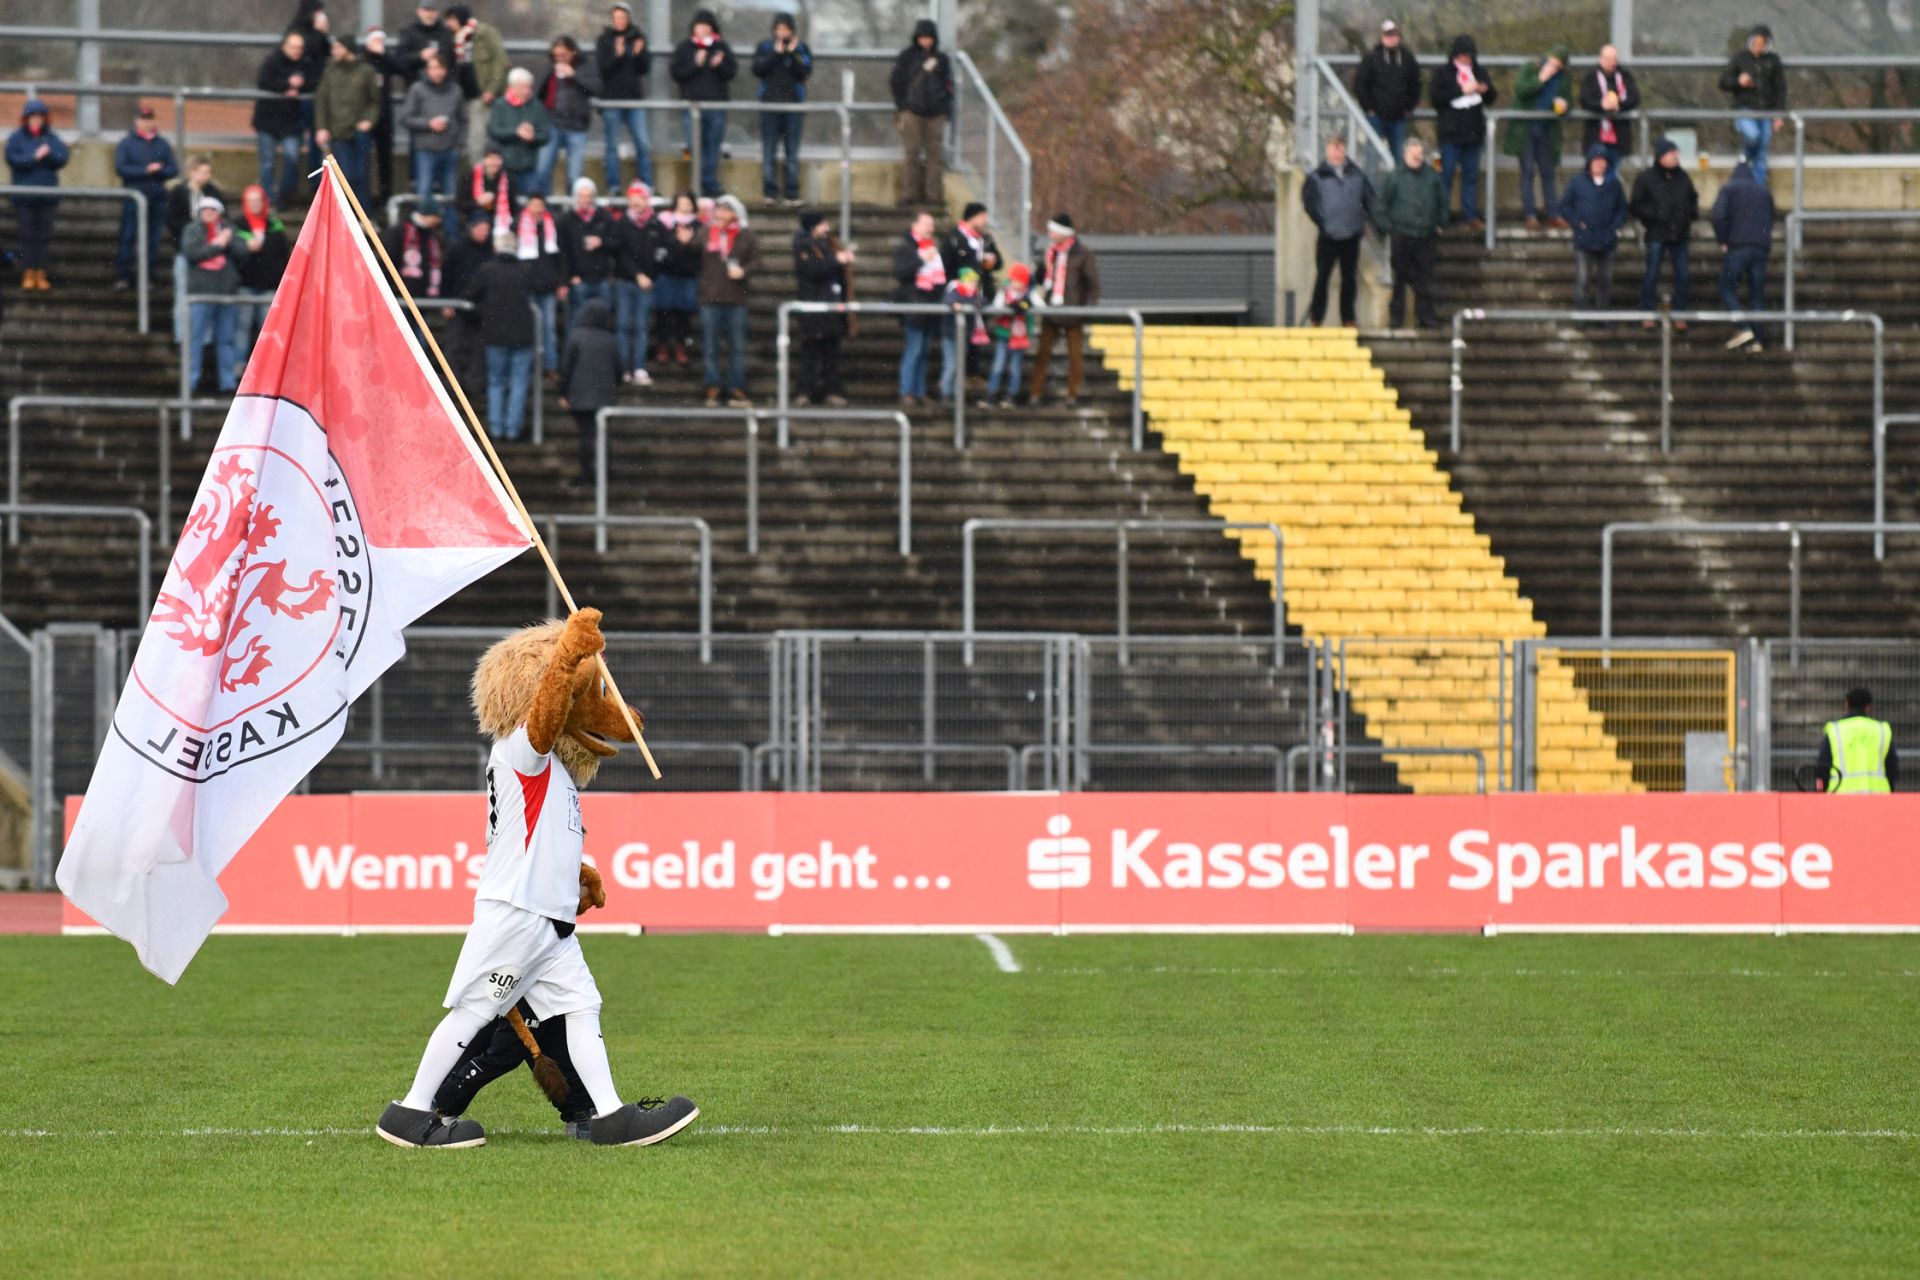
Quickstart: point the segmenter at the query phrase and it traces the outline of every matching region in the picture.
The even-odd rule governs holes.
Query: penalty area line
[[[1021,968],[1007,943],[995,934],[988,932],[983,932],[975,935],[978,941],[985,945],[992,956],[999,970],[1004,973],[1020,973]]]

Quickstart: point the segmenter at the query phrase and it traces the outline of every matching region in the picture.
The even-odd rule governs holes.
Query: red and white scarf
[[[1619,102],[1624,105],[1626,97],[1623,76],[1617,69],[1613,75],[1613,84],[1609,86],[1607,73],[1603,70],[1596,69],[1603,100],[1606,93],[1610,90],[1615,93]],[[1602,116],[1598,136],[1600,142],[1607,145],[1618,145],[1618,133],[1613,119],[1609,116]]]
[[[518,241],[517,257],[521,260],[536,260],[543,252],[550,255],[559,253],[556,225],[550,212],[537,217],[530,211],[523,211],[520,216],[517,229]]]
[[[920,239],[915,242],[921,261],[915,277],[915,289],[921,292],[929,292],[940,288],[945,285],[947,279],[943,261],[932,239]]]
[[[511,197],[508,177],[504,167],[494,179],[494,202],[492,208],[493,225],[496,232],[512,229]],[[472,197],[477,207],[481,207],[481,199],[487,192],[487,180],[483,163],[473,166],[471,182]]]
[[[627,199],[626,217],[635,225],[644,226],[653,218],[654,212],[651,201],[651,190],[644,184],[637,181],[629,185],[626,193]]]
[[[1463,63],[1455,62],[1456,81],[1462,96],[1473,95],[1476,91],[1477,79],[1472,62]]]
[[[717,221],[709,228],[706,251],[730,257],[738,238],[740,227],[736,221],[723,227]]]
[[[214,272],[224,270],[229,258],[223,253],[217,253],[193,265],[203,270]],[[202,221],[209,245],[226,225],[225,219],[218,219],[211,227]]]
[[[1008,344],[1011,350],[1022,351],[1029,349],[1031,342],[1027,313],[1016,311],[1008,320]],[[1029,290],[1008,285],[1001,290],[995,304],[999,308],[1011,308],[1026,298]]]
[[[1057,306],[1064,305],[1067,283],[1068,256],[1077,239],[1072,236],[1051,244],[1045,253],[1045,293],[1051,305]]]
[[[425,292],[428,296],[438,296],[441,288],[441,245],[438,236],[424,235],[418,225],[410,219],[403,225],[401,275],[410,280],[426,280],[427,286]]]

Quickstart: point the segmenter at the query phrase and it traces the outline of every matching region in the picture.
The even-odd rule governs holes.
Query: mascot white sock
[[[463,1056],[476,1035],[490,1022],[478,1013],[460,1008],[449,1010],[430,1038],[414,1081],[402,1105],[415,1110],[428,1111],[432,1109],[434,1096],[440,1084]],[[603,1049],[601,1055],[602,1070],[606,1070]]]
[[[600,1023],[600,1010],[596,1009],[572,1013],[566,1019],[567,1048],[576,1072],[592,1097],[596,1117],[606,1115],[618,1109],[622,1105],[614,1085]]]

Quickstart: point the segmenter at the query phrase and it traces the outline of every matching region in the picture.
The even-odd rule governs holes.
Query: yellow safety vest
[[[1832,757],[1833,767],[1827,781],[1828,794],[1888,794],[1891,790],[1885,768],[1891,741],[1891,729],[1888,723],[1865,716],[1852,716],[1837,722],[1828,722],[1825,726],[1825,735]]]

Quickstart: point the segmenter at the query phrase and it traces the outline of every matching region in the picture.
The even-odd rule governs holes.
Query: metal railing
[[[1011,187],[1013,194],[1012,207],[1017,211],[1015,260],[1028,261],[1032,256],[1036,225],[1033,212],[1032,158],[971,56],[962,50],[953,53],[952,62],[957,72],[955,105],[951,128],[951,150],[959,167],[975,172],[982,184],[977,194],[990,210],[999,210],[999,196]],[[970,99],[977,99],[985,110],[986,124],[980,129],[983,155],[977,165],[968,154],[972,134],[967,125],[972,116],[964,109]]]
[[[1103,755],[1127,757],[1178,758],[1184,756],[1237,759],[1247,757],[1271,760],[1274,792],[1290,791],[1287,780],[1286,763],[1287,755],[1278,745],[1266,743],[1211,744],[1181,743],[1079,743],[1072,748],[1075,756],[1090,757]],[[1018,775],[1019,790],[1031,790],[1031,765],[1034,759],[1044,759],[1057,749],[1047,744],[1030,744],[1020,748]]]
[[[1349,155],[1373,176],[1391,172],[1402,163],[1401,157],[1394,155],[1389,144],[1371,125],[1344,80],[1328,68],[1313,78],[1318,90],[1331,93],[1336,109],[1345,119]],[[1391,283],[1390,251],[1385,237],[1362,235],[1362,243],[1373,258],[1382,283]],[[1324,110],[1316,92],[1313,107],[1313,128],[1306,138],[1313,152],[1302,159],[1316,165],[1324,145],[1318,134]]]
[[[694,530],[697,538],[698,588],[698,631],[701,663],[711,663],[713,630],[712,614],[713,596],[712,536],[709,523],[700,517],[551,513],[532,515],[533,519],[545,527],[547,548],[557,564],[559,557],[558,531],[562,527],[588,526],[594,528],[598,550],[605,553],[607,528],[681,528]],[[550,574],[546,584],[546,607],[548,616],[560,617],[560,604],[557,584]]]
[[[686,408],[606,407],[595,413],[596,451],[595,518],[602,523],[596,534],[596,551],[606,552],[605,524],[607,520],[609,456],[608,423],[615,419],[641,420],[654,419],[702,421],[740,421],[744,426],[746,442],[746,550],[756,556],[759,549],[759,428],[757,411],[752,408]]]
[[[48,187],[14,184],[0,184],[0,195],[15,197],[33,196],[56,199],[111,199],[122,203],[131,202],[135,213],[137,242],[136,269],[138,333],[150,333],[150,276],[151,270],[149,229],[151,213],[145,197],[138,192],[127,188],[84,186],[64,186]]]
[[[1475,765],[1477,794],[1487,794],[1487,770],[1484,751],[1479,748],[1443,746],[1381,746],[1341,742],[1337,747],[1339,790],[1345,792],[1347,778],[1346,761],[1348,756],[1363,756],[1383,759],[1396,756],[1421,757],[1466,757],[1472,759]],[[1292,746],[1286,752],[1284,765],[1285,791],[1295,792],[1296,766],[1303,762],[1310,762],[1314,756],[1327,748],[1309,743]],[[1305,773],[1306,786],[1297,790],[1316,792],[1315,782],[1318,771],[1309,768]]]
[[[1884,558],[1884,538],[1887,533],[1903,534],[1920,533],[1920,522],[1699,522],[1677,521],[1616,521],[1603,525],[1601,555],[1601,640],[1612,641],[1614,540],[1617,536],[1637,533],[1762,534],[1788,537],[1789,643],[1800,642],[1801,588],[1800,559],[1804,534],[1874,534],[1879,558]]]
[[[903,557],[912,554],[912,423],[907,414],[900,410],[846,409],[793,409],[782,403],[779,409],[777,440],[779,449],[788,448],[790,441],[789,420],[832,422],[878,421],[894,423],[898,431],[897,487],[898,491],[898,550]]]
[[[1799,255],[1803,245],[1803,228],[1807,222],[1845,222],[1868,221],[1901,222],[1920,221],[1920,210],[1795,210],[1786,216],[1786,259],[1784,308],[1789,314],[1795,311],[1797,299],[1797,271]],[[1784,345],[1789,352],[1795,349],[1795,322],[1789,319],[1784,326]]]
[[[25,504],[10,502],[0,505],[0,513],[12,517],[64,519],[111,519],[132,521],[136,526],[138,534],[136,557],[136,604],[134,615],[137,623],[144,623],[154,600],[151,579],[152,522],[145,512],[133,507],[65,504]]]
[[[1285,638],[1285,610],[1283,584],[1283,534],[1277,523],[1260,521],[1216,521],[1210,520],[991,518],[976,517],[963,522],[962,533],[963,634],[966,638],[966,661],[971,664],[976,612],[975,537],[982,530],[1056,532],[1110,531],[1115,535],[1116,563],[1118,661],[1124,666],[1128,663],[1130,634],[1129,533],[1136,531],[1206,531],[1222,533],[1235,529],[1264,530],[1273,535],[1273,666],[1283,666]]]
[[[968,326],[987,317],[1015,314],[1008,309],[989,306],[973,309],[958,309],[944,304],[884,302],[833,303],[790,301],[781,303],[777,311],[778,412],[786,416],[790,399],[791,316],[795,314],[879,314],[949,318],[954,327],[955,358],[963,361],[968,347]],[[1133,326],[1135,380],[1131,398],[1131,427],[1133,448],[1144,449],[1144,412],[1143,408],[1145,315],[1151,312],[1191,314],[1191,309],[1165,304],[1157,306],[1130,307],[1033,307],[1027,318],[1037,345],[1040,324],[1048,319],[1079,320],[1093,319],[1126,320]],[[964,376],[956,376],[952,408],[955,448],[966,447],[967,396]]]
[[[138,397],[37,396],[16,396],[8,403],[8,429],[7,446],[8,472],[6,498],[10,504],[23,502],[22,419],[25,410],[33,408],[91,408],[157,411],[157,505],[158,525],[163,533],[172,530],[171,432],[169,427],[172,410],[183,407],[178,399]],[[17,516],[9,519],[8,542],[17,544],[19,537],[19,520]],[[214,401],[194,402],[204,408],[224,407]]]
[[[1876,313],[1861,311],[1593,311],[1573,309],[1493,309],[1465,308],[1455,313],[1452,324],[1450,391],[1450,448],[1457,454],[1462,448],[1462,404],[1464,389],[1465,321],[1561,322],[1583,324],[1627,324],[1653,322],[1661,328],[1662,368],[1660,395],[1662,452],[1671,452],[1672,362],[1672,327],[1675,322],[1748,324],[1797,320],[1803,323],[1863,324],[1871,327],[1873,338],[1872,381],[1872,421],[1877,424],[1884,418],[1885,380],[1885,324]],[[1885,461],[1883,443],[1875,431],[1876,520],[1882,515]]]
[[[0,80],[0,92],[34,94],[71,95],[92,109],[82,108],[83,121],[81,132],[86,135],[97,131],[98,100],[104,98],[164,99],[172,102],[174,123],[173,139],[178,159],[184,166],[188,139],[186,104],[190,101],[234,101],[283,100],[285,96],[251,88],[171,85],[111,85],[69,81],[19,80]],[[299,101],[312,102],[312,94],[294,95]],[[83,122],[88,113],[96,118],[92,127]],[[0,27],[0,41],[5,39],[8,28]],[[270,42],[278,44],[278,36]]]

